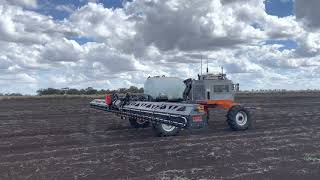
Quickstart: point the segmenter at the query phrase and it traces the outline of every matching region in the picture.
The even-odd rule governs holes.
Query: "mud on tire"
[[[156,136],[164,137],[165,136],[174,136],[178,134],[181,128],[173,126],[160,123],[156,123],[158,124],[153,124],[153,128]]]
[[[230,128],[233,130],[237,131],[246,130],[251,127],[251,123],[252,123],[251,119],[250,112],[244,108],[240,106],[234,106],[228,111],[227,118],[227,122]]]
[[[131,126],[131,127],[136,128],[145,128],[149,127],[150,123],[149,121],[145,120],[143,120],[135,118],[129,118],[129,122]]]

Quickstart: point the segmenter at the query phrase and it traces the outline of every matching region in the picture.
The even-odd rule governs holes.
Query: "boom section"
[[[121,104],[121,102],[116,102],[110,106],[105,103],[105,100],[96,99],[91,102],[90,105],[93,108],[103,110],[109,112],[115,113],[121,116],[131,118],[141,118],[149,121],[153,123],[159,123],[166,124],[182,128],[189,128],[187,127],[196,128],[201,128],[205,126],[207,122],[206,112],[201,108],[199,104],[182,103],[162,102],[133,101],[126,102],[125,104]]]

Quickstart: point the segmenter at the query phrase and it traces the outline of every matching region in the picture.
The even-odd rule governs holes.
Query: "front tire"
[[[251,127],[251,119],[250,112],[244,108],[240,106],[234,106],[228,111],[227,118],[227,122],[231,129],[237,131],[241,131],[246,130]]]
[[[129,122],[132,127],[135,128],[145,128],[149,127],[150,123],[149,121],[141,119],[135,118],[129,118]]]
[[[153,128],[154,130],[156,135],[161,137],[162,136],[174,136],[178,134],[181,129],[181,128],[175,126],[159,123],[155,124],[154,123]]]

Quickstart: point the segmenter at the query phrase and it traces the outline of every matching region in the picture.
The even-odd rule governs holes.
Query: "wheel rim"
[[[246,113],[243,111],[239,111],[236,116],[236,121],[238,125],[243,126],[247,123],[248,119],[247,113]]]
[[[174,130],[175,128],[175,126],[173,126],[165,124],[161,124],[161,125],[163,129],[164,130],[168,132],[170,132]]]

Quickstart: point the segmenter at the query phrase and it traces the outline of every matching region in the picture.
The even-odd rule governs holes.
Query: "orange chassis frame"
[[[233,106],[240,105],[239,103],[235,103],[234,101],[230,100],[208,100],[204,101],[197,101],[197,103],[204,106],[206,108],[204,109],[211,108],[215,108],[219,107],[217,108],[229,109],[233,107]]]

